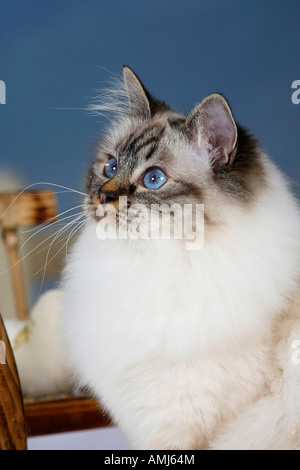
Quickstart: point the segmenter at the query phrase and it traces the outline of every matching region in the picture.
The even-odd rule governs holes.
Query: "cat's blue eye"
[[[145,174],[144,179],[143,181],[146,188],[151,189],[158,189],[164,185],[168,179],[168,178],[163,171],[158,168],[152,168]]]
[[[107,178],[111,178],[116,175],[117,169],[117,161],[113,156],[105,165],[104,170],[105,176],[109,177]]]

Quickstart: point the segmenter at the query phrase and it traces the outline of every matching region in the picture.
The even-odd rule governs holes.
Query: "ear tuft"
[[[189,115],[187,123],[189,137],[200,147],[205,146],[208,151],[212,161],[212,166],[215,172],[221,166],[229,166],[233,163],[237,149],[237,141],[238,133],[236,124],[229,106],[226,100],[220,94],[212,94],[206,98],[197,106],[193,110]]]

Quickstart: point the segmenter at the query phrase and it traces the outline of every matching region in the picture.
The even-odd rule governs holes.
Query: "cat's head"
[[[96,150],[96,157],[89,174],[87,208],[88,216],[99,221],[99,207],[120,209],[119,198],[126,199],[127,208],[140,203],[149,209],[152,205],[195,204],[204,204],[205,218],[208,225],[224,222],[228,208],[250,206],[259,190],[265,186],[264,167],[255,139],[243,128],[237,125],[227,102],[221,94],[213,94],[207,97],[186,116],[173,111],[164,103],[154,98],[146,89],[131,69],[125,66],[123,70],[124,88],[117,90],[126,100],[117,102],[116,111],[118,115],[100,142]],[[109,108],[109,103],[104,106],[100,104],[98,110]]]

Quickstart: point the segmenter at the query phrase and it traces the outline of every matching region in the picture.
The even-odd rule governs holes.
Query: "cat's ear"
[[[200,153],[204,147],[211,157],[212,167],[215,172],[221,166],[229,166],[233,163],[237,150],[237,142],[238,134],[237,127],[230,108],[225,98],[218,94],[212,94],[206,98],[198,105],[191,112],[187,119],[188,134],[198,148]]]
[[[137,117],[143,119],[148,119],[151,117],[151,113],[150,104],[146,93],[144,88],[142,84],[138,78],[129,67],[125,66],[123,68],[123,76],[128,98],[130,110],[130,114],[134,117]]]
[[[123,70],[123,77],[129,102],[129,106],[130,116],[145,120],[149,119],[159,112],[162,112],[169,109],[167,105],[153,97],[143,85],[135,73],[128,67],[124,65]]]

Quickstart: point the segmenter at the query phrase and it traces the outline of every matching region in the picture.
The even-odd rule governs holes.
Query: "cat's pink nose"
[[[110,191],[104,192],[100,191],[99,194],[101,204],[105,204],[116,201],[118,198],[118,197],[114,192]]]

